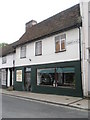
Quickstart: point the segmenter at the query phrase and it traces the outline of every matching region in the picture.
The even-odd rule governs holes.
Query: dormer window
[[[6,62],[6,56],[2,57],[2,64],[5,64]]]
[[[20,58],[23,59],[21,58],[26,58],[26,45],[22,46],[21,45],[20,52]]]

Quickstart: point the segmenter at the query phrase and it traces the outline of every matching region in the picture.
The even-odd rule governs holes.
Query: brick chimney
[[[27,23],[26,24],[26,31],[33,26],[37,24],[37,21],[33,20],[32,20]]]

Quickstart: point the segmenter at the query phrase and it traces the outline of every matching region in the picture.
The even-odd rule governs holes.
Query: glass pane
[[[60,41],[56,41],[56,52],[59,52],[60,50]]]
[[[36,50],[35,54],[37,55],[41,55],[42,53],[42,41],[38,41],[40,42],[36,42]]]
[[[6,56],[4,57],[2,57],[2,64],[5,64],[6,62]]]
[[[22,46],[21,49],[20,54],[21,59],[22,58],[26,57],[26,46]]]
[[[58,68],[56,69],[57,79],[57,86],[60,87],[60,86],[65,87],[75,87],[75,68],[69,67],[71,68]]]
[[[50,68],[46,69],[38,69],[37,72],[37,85],[44,85],[55,86],[55,69],[53,68]]]
[[[62,40],[61,43],[61,50],[65,50],[65,40]]]

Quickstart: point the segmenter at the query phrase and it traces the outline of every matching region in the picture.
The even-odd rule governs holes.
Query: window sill
[[[36,85],[39,87],[44,87],[55,88],[68,89],[77,89],[73,86],[58,86],[46,85]]]
[[[34,55],[37,56],[42,56],[42,54],[37,54],[39,55]]]
[[[67,50],[61,50],[63,51],[54,52],[56,53],[65,52]]]
[[[25,59],[27,57],[20,57],[20,59]]]

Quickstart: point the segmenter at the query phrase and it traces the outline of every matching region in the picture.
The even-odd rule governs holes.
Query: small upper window
[[[62,35],[56,36],[55,39],[55,52],[58,52],[66,50],[66,34],[64,34]]]
[[[35,43],[35,55],[38,56],[38,55],[42,55],[42,41],[39,41]]]
[[[20,51],[20,58],[26,58],[26,46],[21,46]]]
[[[6,62],[6,56],[4,57],[2,57],[2,64],[5,64]]]

